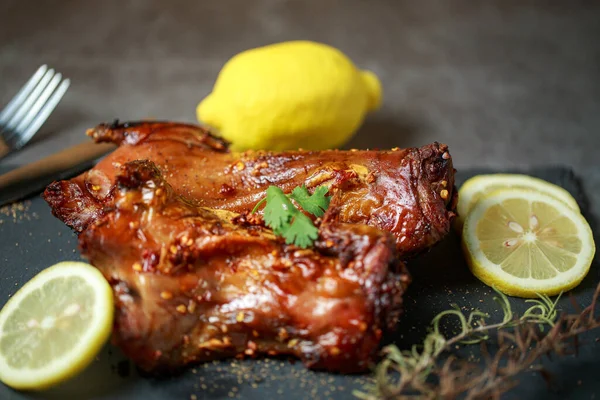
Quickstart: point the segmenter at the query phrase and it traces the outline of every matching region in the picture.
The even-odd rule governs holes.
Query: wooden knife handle
[[[98,144],[91,141],[88,141],[71,147],[37,161],[15,169],[7,173],[0,176],[0,190],[18,182],[37,178],[65,171],[87,161],[93,160],[115,149],[115,145],[111,143],[102,143]]]
[[[10,149],[2,137],[0,135],[0,159],[2,158],[10,152]]]

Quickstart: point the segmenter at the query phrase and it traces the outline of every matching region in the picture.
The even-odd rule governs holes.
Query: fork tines
[[[62,73],[57,73],[46,65],[42,65],[0,113],[0,142],[2,139],[11,150],[15,150],[27,143],[45,121],[63,96],[70,84],[70,79],[62,79]]]

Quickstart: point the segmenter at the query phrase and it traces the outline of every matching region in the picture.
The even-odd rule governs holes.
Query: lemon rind
[[[579,284],[588,273],[595,253],[595,246],[590,226],[580,213],[570,208],[563,202],[549,195],[535,190],[513,189],[499,189],[481,198],[471,210],[465,221],[463,229],[463,246],[469,267],[475,276],[487,285],[496,287],[506,294],[521,297],[534,297],[538,294],[555,295],[573,288]],[[546,280],[539,280],[531,278],[519,278],[507,273],[496,264],[492,263],[483,253],[479,245],[479,240],[476,235],[476,225],[484,213],[490,206],[511,198],[515,198],[542,201],[556,208],[564,215],[573,221],[578,230],[578,235],[582,243],[582,251],[578,254],[576,263],[570,270],[558,274],[554,277]]]
[[[554,194],[554,197],[562,201],[578,212],[581,212],[577,202],[569,192],[562,187],[539,178],[521,174],[499,174],[488,174],[475,176],[469,179],[461,186],[461,190],[471,195],[476,192],[483,190],[490,185],[506,183],[510,181],[510,183],[518,185],[526,186],[530,189],[540,191],[547,194]],[[475,204],[470,204],[471,209]],[[461,210],[467,212],[470,210]]]
[[[462,233],[465,220],[470,211],[475,205],[472,199],[475,193],[485,191],[488,186],[500,184],[509,184],[518,185],[521,190],[526,187],[530,190],[533,190],[547,194],[563,202],[576,211],[581,212],[577,202],[574,198],[566,189],[542,179],[522,174],[499,174],[487,174],[477,175],[470,178],[461,185],[459,192],[459,200],[457,206],[458,217],[454,221],[454,227],[457,233]]]
[[[19,306],[21,301],[30,293],[52,279],[59,277],[65,277],[78,276],[83,277],[92,288],[96,297],[93,313],[95,317],[91,324],[85,332],[67,353],[41,368],[37,369],[26,368],[16,369],[8,365],[4,356],[0,353],[0,380],[15,389],[30,390],[43,390],[56,385],[72,377],[84,369],[91,363],[110,335],[112,329],[113,311],[113,299],[112,289],[98,270],[90,265],[82,262],[61,262],[41,272],[23,286],[6,304],[0,314],[0,330],[4,325],[7,319]]]

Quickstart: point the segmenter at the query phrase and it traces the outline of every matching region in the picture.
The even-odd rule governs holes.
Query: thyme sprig
[[[468,399],[483,398],[497,398],[517,384],[516,376],[523,371],[533,369],[541,372],[547,380],[548,376],[539,363],[541,356],[553,354],[561,355],[575,353],[579,345],[577,338],[581,333],[600,328],[600,315],[596,315],[600,292],[599,284],[590,305],[576,314],[558,315],[557,302],[544,295],[526,302],[534,304],[519,317],[515,316],[507,297],[499,292],[494,298],[501,308],[503,315],[501,322],[486,324],[489,314],[476,310],[465,315],[457,305],[433,317],[430,332],[420,346],[414,346],[409,350],[401,350],[395,345],[385,346],[384,357],[375,370],[375,384],[365,387],[365,391],[355,391],[353,395],[364,400],[387,399],[436,399],[440,398],[451,399],[459,397]],[[484,365],[450,355],[442,361],[440,356],[459,344],[476,344],[480,344],[485,361]],[[441,332],[441,322],[453,316],[460,322],[460,331],[447,339]],[[495,331],[499,348],[492,356],[487,349],[487,342]]]

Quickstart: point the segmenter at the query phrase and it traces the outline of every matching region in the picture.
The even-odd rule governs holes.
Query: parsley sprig
[[[329,205],[330,201],[330,197],[326,196],[328,188],[324,186],[320,186],[315,189],[312,195],[308,192],[307,187],[303,185],[293,189],[292,193],[287,195],[279,188],[275,186],[269,186],[266,192],[266,197],[257,203],[251,213],[255,213],[262,204],[266,202],[264,209],[264,216],[265,224],[272,229],[275,234],[284,238],[287,244],[293,244],[299,247],[304,248],[311,247],[318,236],[318,231],[311,219],[300,210],[291,200],[297,204],[305,211],[317,217],[323,216]]]

